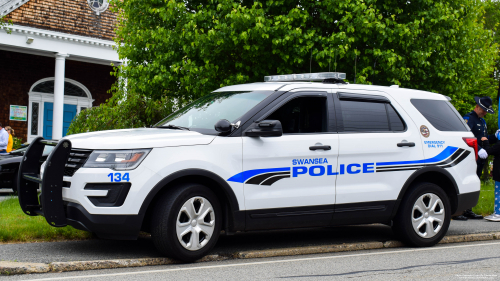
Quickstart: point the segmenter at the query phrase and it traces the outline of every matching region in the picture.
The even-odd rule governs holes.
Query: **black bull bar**
[[[60,141],[48,140],[39,137],[32,141],[25,153],[21,162],[18,175],[17,187],[19,202],[24,213],[31,216],[35,216],[39,215],[44,216],[46,220],[51,226],[58,227],[63,227],[67,225],[66,215],[62,197],[63,179],[65,166],[70,154],[72,145],[70,141],[65,139]],[[46,161],[43,173],[43,178],[40,178],[40,161],[45,145],[55,146]],[[38,187],[41,187],[41,193],[39,197],[37,193]]]

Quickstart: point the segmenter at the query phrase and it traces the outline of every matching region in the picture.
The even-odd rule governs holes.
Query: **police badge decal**
[[[423,136],[426,138],[428,138],[430,134],[430,132],[428,128],[424,125],[423,124],[420,128],[420,132],[422,135]]]

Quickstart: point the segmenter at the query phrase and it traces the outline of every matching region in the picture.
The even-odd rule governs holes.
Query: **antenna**
[[[337,67],[336,58],[337,51],[335,51],[335,56],[334,60],[335,68],[335,73],[337,71]]]
[[[331,52],[330,50],[330,54],[329,65],[329,72],[330,72],[331,58]]]
[[[311,47],[311,51],[310,64],[310,73],[312,73],[312,51],[313,51]]]
[[[357,49],[355,49],[355,70],[354,85],[356,82],[356,76],[357,76],[356,72],[356,68],[357,64],[356,66],[357,62],[357,51],[356,53]]]

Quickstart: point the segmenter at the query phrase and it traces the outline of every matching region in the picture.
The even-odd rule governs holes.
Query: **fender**
[[[182,177],[191,176],[203,176],[214,180],[223,189],[227,199],[228,199],[229,211],[229,218],[232,228],[239,230],[240,228],[244,228],[245,222],[244,214],[240,210],[238,202],[234,192],[227,182],[218,175],[207,170],[201,169],[184,169],[171,174],[161,180],[153,187],[144,200],[139,212],[142,221],[150,204],[161,189],[171,182]]]
[[[453,185],[455,191],[458,196],[459,192],[458,186],[455,180],[451,174],[445,169],[437,166],[429,166],[420,169],[416,171],[407,179],[400,192],[397,199],[392,212],[391,219],[393,219],[396,215],[404,195],[416,178],[425,173],[430,172],[437,172],[442,174],[448,178]]]

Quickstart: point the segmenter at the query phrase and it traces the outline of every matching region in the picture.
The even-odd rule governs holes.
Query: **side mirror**
[[[221,133],[227,133],[231,131],[232,127],[231,123],[226,119],[220,119],[214,126],[215,130]]]
[[[246,136],[255,137],[277,137],[282,136],[283,132],[281,122],[278,120],[265,120],[257,123],[252,124],[249,128],[245,133]]]

